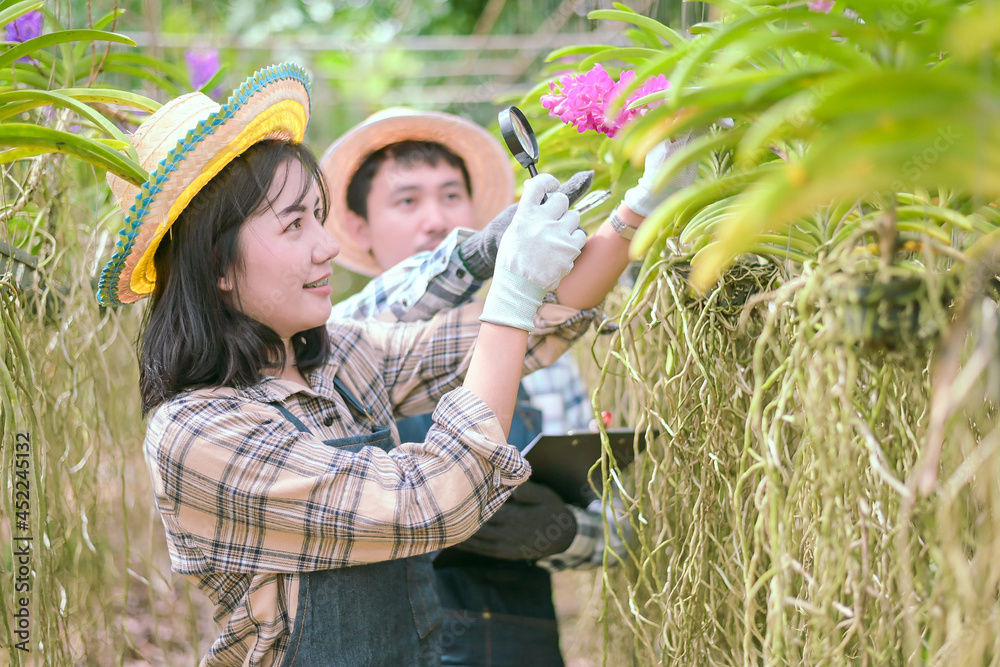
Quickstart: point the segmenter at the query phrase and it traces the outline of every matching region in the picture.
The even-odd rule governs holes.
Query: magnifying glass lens
[[[529,136],[529,132],[524,126],[520,119],[515,116],[512,118],[513,122],[512,125],[518,140],[526,152],[531,155],[533,151],[533,146]]]
[[[502,135],[508,148],[521,165],[528,169],[531,175],[535,176],[537,172],[535,165],[539,156],[539,147],[533,131],[524,115],[517,107],[512,106],[499,112],[498,119]]]

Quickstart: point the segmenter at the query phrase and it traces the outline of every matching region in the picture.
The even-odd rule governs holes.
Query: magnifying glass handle
[[[537,169],[534,163],[531,163],[527,168],[531,177],[534,177],[538,175]],[[542,199],[541,199],[540,203],[545,203],[547,199],[547,195],[543,195]]]
[[[531,177],[534,177],[538,175],[537,167],[532,162],[527,168]],[[544,204],[547,200],[547,195],[543,195],[542,199],[540,201],[541,204]]]

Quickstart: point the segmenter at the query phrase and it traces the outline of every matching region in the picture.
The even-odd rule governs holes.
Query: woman
[[[301,69],[280,65],[255,74],[221,108],[199,93],[178,98],[149,118],[132,139],[151,177],[138,191],[113,178],[112,187],[128,210],[116,253],[102,275],[97,297],[104,304],[124,304],[151,296],[140,344],[140,381],[144,411],[151,412],[144,449],[175,570],[191,577],[216,605],[216,620],[225,627],[202,662],[206,665],[439,665],[440,617],[427,553],[467,539],[530,472],[517,450],[505,442],[520,376],[561,354],[593,316],[571,307],[540,303],[569,271],[586,238],[562,195],[551,194],[559,183],[544,175],[527,182],[521,207],[497,252],[497,275],[485,304],[454,309],[425,323],[393,326],[371,322],[326,321],[330,311],[329,263],[340,248],[322,226],[328,205],[315,157],[300,144],[309,115],[308,87]],[[393,418],[432,410],[435,423],[424,442],[399,444]]]
[[[114,306],[152,296],[140,342],[140,380],[144,411],[151,412],[144,449],[175,570],[189,576],[212,599],[222,630],[202,665],[438,665],[440,658],[440,615],[427,553],[466,540],[531,472],[519,452],[505,441],[521,375],[553,361],[580,334],[628,262],[628,238],[671,189],[656,188],[656,174],[673,148],[663,143],[648,154],[643,176],[608,220],[587,241],[554,178],[543,174],[526,182],[520,204],[497,249],[493,281],[486,300],[440,314],[427,322],[399,325],[333,320],[328,324],[330,261],[340,249],[322,227],[328,203],[315,157],[301,145],[310,114],[306,75],[297,67],[282,64],[254,74],[221,107],[200,93],[180,97],[149,117],[132,139],[149,178],[139,189],[112,177],[111,187],[128,211],[115,253],[102,274],[97,299]],[[424,442],[400,444],[393,419],[433,410],[434,423]]]

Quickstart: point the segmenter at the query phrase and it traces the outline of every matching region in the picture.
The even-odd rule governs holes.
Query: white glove
[[[562,279],[569,273],[587,238],[586,232],[579,227],[580,214],[570,210],[567,195],[557,192],[559,181],[549,174],[541,174],[526,181],[523,193],[513,220],[501,239],[497,253],[493,281],[485,301],[480,321],[532,331],[534,319],[545,295],[556,288]],[[548,197],[544,204],[539,203],[548,192]]]
[[[667,139],[659,143],[648,152],[645,158],[644,171],[636,186],[626,191],[623,200],[630,210],[643,217],[648,217],[656,207],[675,192],[692,184],[697,172],[697,164],[690,164],[658,189],[653,188],[660,170],[669,157],[686,146],[692,135],[691,130],[683,135],[673,140]]]

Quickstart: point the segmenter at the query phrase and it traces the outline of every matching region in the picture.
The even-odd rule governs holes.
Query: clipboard
[[[549,435],[543,434],[538,436],[521,451],[532,467],[531,480],[548,486],[558,493],[565,502],[584,507],[597,497],[588,479],[588,471],[602,457],[601,435],[599,431],[571,431],[564,434]],[[631,464],[637,451],[641,453],[646,447],[645,430],[638,432],[632,428],[607,429],[612,454],[619,468],[623,468]],[[600,470],[596,469],[591,477],[597,489],[601,489]]]

